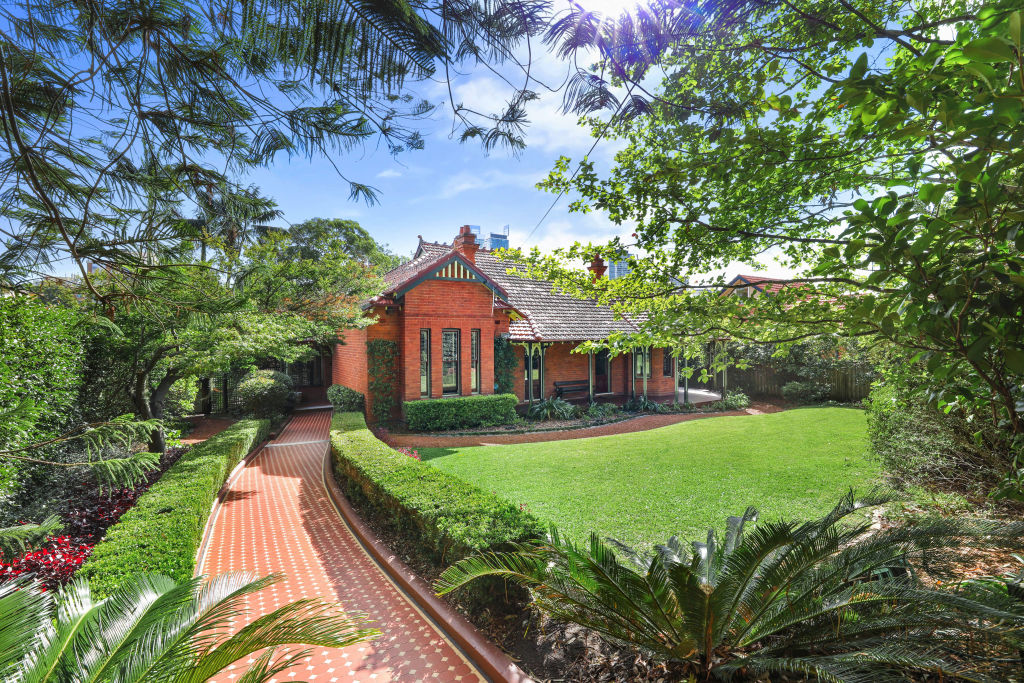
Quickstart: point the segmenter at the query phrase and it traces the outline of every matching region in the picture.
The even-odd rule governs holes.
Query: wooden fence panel
[[[782,397],[782,386],[791,381],[803,381],[800,377],[793,374],[780,372],[769,366],[753,366],[746,369],[730,368],[729,373],[729,386],[754,396]],[[830,387],[829,399],[840,402],[856,402],[868,397],[874,376],[870,370],[864,368],[846,367],[833,369],[828,376],[828,383]]]

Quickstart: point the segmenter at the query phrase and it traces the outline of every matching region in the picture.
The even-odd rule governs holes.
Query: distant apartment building
[[[629,275],[631,271],[627,260],[613,261],[609,263],[607,275],[609,279],[618,279]],[[628,257],[632,257],[631,253]]]
[[[505,225],[499,232],[494,232],[484,235],[480,226],[476,225],[470,225],[470,230],[478,239],[481,246],[486,249],[493,251],[498,249],[510,247],[509,238],[510,225]]]

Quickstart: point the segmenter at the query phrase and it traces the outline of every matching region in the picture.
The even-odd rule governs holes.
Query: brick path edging
[[[339,516],[365,551],[393,584],[401,591],[445,633],[480,669],[491,680],[509,683],[536,683],[534,679],[525,674],[509,657],[485,637],[467,620],[434,594],[433,590],[378,539],[374,533],[359,517],[338,486],[334,476],[332,452],[329,445],[325,454],[323,470],[323,485]]]

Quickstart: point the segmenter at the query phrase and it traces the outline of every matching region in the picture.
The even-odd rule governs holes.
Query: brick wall
[[[366,347],[367,329],[345,330],[343,342],[335,345],[332,362],[331,384],[338,384],[366,394],[368,380]]]
[[[406,293],[403,304],[401,350],[403,377],[401,384],[402,401],[421,399],[420,384],[420,330],[429,328],[431,341],[431,397],[442,397],[442,332],[446,329],[458,329],[460,333],[460,395],[470,395],[472,375],[471,352],[471,330],[480,330],[480,394],[492,394],[494,390],[494,339],[497,334],[507,333],[509,320],[504,311],[494,311],[491,290],[479,283],[444,280],[428,280]]]

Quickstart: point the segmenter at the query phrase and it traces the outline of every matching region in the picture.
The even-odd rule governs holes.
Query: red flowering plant
[[[136,487],[99,490],[92,484],[82,484],[71,490],[70,497],[74,502],[60,517],[61,534],[51,536],[37,546],[10,559],[0,557],[0,584],[23,575],[32,575],[44,590],[52,590],[66,584],[90,554],[93,547],[105,533],[172,464],[188,449],[174,448],[167,451],[161,459],[158,468],[152,472]]]
[[[405,447],[399,447],[395,449],[396,451],[403,454],[416,460],[421,460],[418,450]]]

